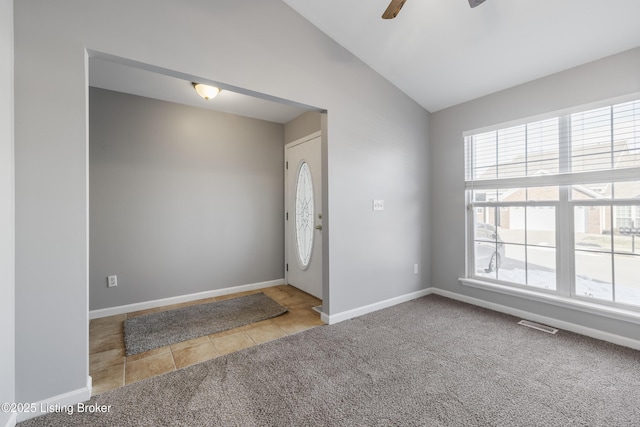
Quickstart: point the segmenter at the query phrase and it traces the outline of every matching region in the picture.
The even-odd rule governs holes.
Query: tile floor
[[[249,347],[324,324],[313,307],[321,304],[320,300],[289,285],[280,285],[272,287],[222,296],[91,320],[89,329],[90,341],[90,374],[93,380],[93,395],[141,380],[162,374]],[[210,302],[252,294],[263,292],[275,301],[288,308],[288,312],[281,316],[230,330],[155,349],[132,356],[125,356],[123,324],[126,319],[145,314],[197,304]]]

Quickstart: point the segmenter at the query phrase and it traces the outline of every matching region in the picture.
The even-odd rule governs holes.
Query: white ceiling
[[[279,123],[286,123],[310,109],[290,103],[273,101],[227,89],[221,91],[217,97],[208,101],[198,96],[192,86],[192,79],[181,76],[175,76],[170,72],[154,71],[146,69],[137,63],[126,64],[118,60],[97,56],[91,56],[89,70],[89,85],[94,87],[177,103]]]
[[[383,21],[380,16],[391,0],[283,0],[291,7],[349,51],[358,57],[429,111],[433,112],[635,47],[640,45],[640,0],[489,0],[472,10],[467,0],[408,0],[397,18]]]

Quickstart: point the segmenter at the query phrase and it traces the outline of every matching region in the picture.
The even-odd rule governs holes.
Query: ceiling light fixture
[[[192,83],[195,90],[200,96],[206,100],[212,99],[216,97],[220,91],[219,88],[198,83]]]

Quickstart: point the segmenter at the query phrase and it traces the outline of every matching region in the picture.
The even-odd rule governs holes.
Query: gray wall
[[[13,137],[13,0],[1,0],[0,5],[0,345],[2,349],[0,353],[0,402],[14,402],[14,373],[15,369],[14,358],[15,353],[14,288],[14,186]],[[6,425],[10,417],[10,413],[0,411],[0,426]]]
[[[431,282],[433,286],[446,290],[600,330],[640,340],[640,329],[635,325],[631,325],[561,308],[462,286],[457,279],[464,276],[465,268],[465,222],[463,152],[463,131],[469,130],[640,91],[640,47],[632,50],[534,81],[432,114],[431,119],[430,137],[432,160],[430,167],[433,242],[432,263]]]
[[[321,118],[323,113],[313,111],[309,111],[302,114],[284,125],[284,138],[285,144],[292,142],[321,130]]]
[[[98,309],[283,278],[284,251],[283,204],[283,153],[284,125],[99,89],[91,88],[89,97],[90,249],[90,309]],[[105,276],[118,274],[118,287],[107,288]]]
[[[87,49],[137,61],[203,79],[220,82],[328,110],[326,217],[330,234],[327,250],[329,296],[325,302],[331,315],[426,288],[429,275],[428,134],[428,112],[310,24],[280,0],[193,0],[177,2],[170,0],[106,1],[62,0],[51,2],[25,0],[15,3],[16,268],[16,398],[24,403],[84,388],[88,373],[88,276]],[[371,199],[385,199],[385,212],[373,213]],[[421,264],[421,274],[413,274],[413,263]]]

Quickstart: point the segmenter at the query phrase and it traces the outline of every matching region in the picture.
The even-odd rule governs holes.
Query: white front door
[[[286,279],[288,283],[322,300],[322,211],[321,140],[320,136],[313,136],[308,139],[304,139],[285,145],[285,203]]]

